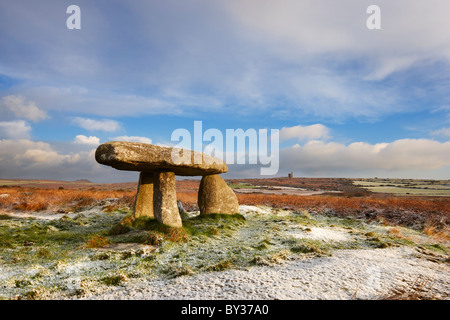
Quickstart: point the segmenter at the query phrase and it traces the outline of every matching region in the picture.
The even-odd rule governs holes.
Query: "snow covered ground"
[[[71,261],[69,257],[57,261],[41,263],[35,260],[29,264],[23,261],[15,264],[0,263],[0,296],[11,299],[18,292],[40,287],[45,288],[45,293],[37,298],[48,299],[238,299],[378,299],[400,290],[407,291],[419,283],[423,294],[438,299],[450,299],[450,270],[447,254],[430,251],[418,243],[434,242],[421,233],[404,229],[404,237],[416,241],[411,245],[398,245],[376,248],[371,245],[379,240],[374,234],[388,238],[390,227],[362,222],[355,222],[350,228],[345,219],[302,216],[288,211],[268,207],[240,206],[240,213],[246,218],[245,222],[227,226],[219,226],[218,235],[195,237],[186,243],[169,245],[150,253],[135,254],[143,245],[122,244],[120,249],[132,252],[127,257],[99,256],[109,250],[80,251]],[[9,223],[19,226],[21,219],[32,217],[43,222],[49,232],[58,232],[57,228],[47,226],[48,221],[60,219],[64,215],[43,213],[35,214],[18,212],[9,214],[19,219]],[[190,268],[194,271],[172,277],[152,270],[173,265]],[[87,222],[86,226],[105,215],[99,208],[92,208],[82,213]],[[232,267],[217,271],[208,271],[208,264],[216,264],[224,259],[235,261]],[[100,281],[106,276],[120,274],[126,275],[115,285],[105,285]],[[314,249],[317,243],[319,254],[299,251],[305,249]],[[261,263],[248,263],[255,256]],[[12,258],[5,255],[0,260],[6,261]],[[193,218],[197,213],[189,213]],[[91,215],[95,220],[88,220]],[[35,224],[32,219],[28,224]]]
[[[392,289],[408,288],[419,279],[429,279],[431,286],[428,293],[436,298],[449,299],[450,287],[450,270],[448,265],[439,264],[415,257],[415,252],[411,248],[397,248],[361,250],[341,250],[328,257],[291,261],[275,266],[258,266],[243,270],[228,270],[220,272],[212,272],[191,276],[183,276],[168,280],[155,280],[126,284],[115,288],[102,294],[90,296],[89,299],[234,299],[344,299],[377,299],[388,293]]]

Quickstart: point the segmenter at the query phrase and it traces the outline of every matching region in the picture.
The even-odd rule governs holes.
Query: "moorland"
[[[75,299],[99,295],[115,287],[153,279],[169,279],[266,266],[273,267],[301,259],[316,259],[329,257],[343,250],[370,250],[405,248],[414,252],[414,257],[431,261],[445,270],[443,283],[424,297],[423,288],[411,291],[388,286],[376,296],[408,298],[448,298],[449,228],[450,209],[449,180],[426,180],[317,178],[274,178],[270,179],[235,179],[226,181],[235,192],[241,207],[240,214],[226,216],[220,215],[198,216],[197,195],[199,180],[177,180],[177,197],[187,212],[182,228],[170,228],[160,225],[151,219],[135,219],[132,214],[137,183],[101,184],[85,180],[69,181],[31,180],[0,180],[0,261],[1,276],[0,298],[7,299]],[[349,292],[348,298],[353,297],[356,292]]]

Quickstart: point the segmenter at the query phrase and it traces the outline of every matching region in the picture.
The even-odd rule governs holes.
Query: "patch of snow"
[[[268,208],[262,208],[257,206],[245,205],[240,205],[239,208],[240,213],[244,215],[252,215],[250,214],[263,215],[272,214],[272,212],[271,208],[267,207]]]
[[[308,239],[328,241],[347,241],[351,240],[350,235],[344,231],[340,231],[323,228],[310,227],[302,230],[298,229],[290,232],[291,236],[298,239]],[[309,229],[311,231],[305,231]]]
[[[25,211],[21,212],[19,211],[5,212],[3,213],[7,215],[16,218],[23,218],[21,219],[32,218],[42,220],[56,220],[62,218],[63,216],[67,216],[71,218],[75,218],[81,214],[85,216],[93,215],[97,215],[103,213],[100,208],[95,207],[90,209],[76,213],[72,212],[62,213],[56,213],[48,211],[34,212],[29,212]]]

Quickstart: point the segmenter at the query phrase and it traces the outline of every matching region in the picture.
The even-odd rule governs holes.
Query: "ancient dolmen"
[[[95,156],[97,163],[107,165],[119,170],[136,171],[140,172],[138,187],[134,210],[134,217],[151,217],[166,225],[173,227],[182,227],[182,222],[178,209],[176,194],[175,175],[186,176],[202,176],[198,196],[198,203],[201,215],[216,213],[223,214],[234,214],[240,212],[237,198],[234,192],[219,175],[228,171],[227,165],[221,160],[203,153],[178,148],[162,147],[144,143],[113,141],[102,144],[97,148]]]

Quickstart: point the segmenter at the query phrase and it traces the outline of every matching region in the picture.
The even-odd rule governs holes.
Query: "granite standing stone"
[[[154,174],[154,190],[153,199],[154,203],[153,207],[155,218],[162,223],[171,227],[182,227],[182,221],[178,209],[176,194],[175,175],[173,172],[165,171],[156,171]]]
[[[145,217],[154,218],[154,207],[153,203],[154,183],[154,173],[141,172],[139,178],[138,188],[135,202],[134,211],[134,218]]]
[[[234,214],[239,213],[239,206],[236,194],[234,192],[219,175],[211,175],[203,176],[200,185],[198,195],[198,205],[200,210],[200,214],[203,215],[216,213],[217,214]]]

